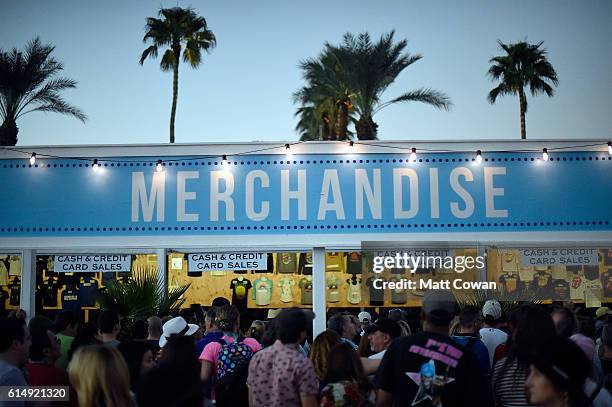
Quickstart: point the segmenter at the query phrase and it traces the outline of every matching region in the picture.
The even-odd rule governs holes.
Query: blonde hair
[[[328,329],[318,335],[314,340],[311,349],[310,358],[314,366],[315,372],[321,381],[327,376],[328,360],[328,356],[331,348],[341,342],[341,336],[335,331]]]
[[[74,355],[68,367],[69,378],[77,393],[80,407],[121,407],[133,405],[129,387],[130,379],[127,364],[117,349],[102,345],[94,345],[79,348]]]

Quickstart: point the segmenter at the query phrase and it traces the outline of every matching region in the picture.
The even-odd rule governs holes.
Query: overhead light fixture
[[[292,156],[291,149],[291,145],[288,143],[286,144],[285,145],[286,152],[286,156],[289,160]]]
[[[30,163],[30,165],[34,165],[36,161],[36,154],[37,153],[33,152],[29,161]]]
[[[163,170],[163,165],[162,160],[157,160],[156,169],[157,172],[162,172]]]
[[[417,160],[416,148],[413,147],[410,156],[410,161],[412,162],[416,162]]]
[[[482,154],[481,150],[477,150],[476,155],[476,162],[477,164],[481,164],[482,160]]]
[[[549,156],[547,148],[543,148],[543,150],[542,157],[543,161],[547,161],[549,160]]]
[[[228,163],[227,159],[227,155],[225,154],[222,155],[221,165],[227,165]]]
[[[96,159],[94,159],[92,164],[92,168],[94,172],[99,172],[97,171],[101,168],[100,167],[98,163],[98,160]]]
[[[608,151],[609,155],[612,155],[612,141],[610,141],[607,143],[608,147]]]

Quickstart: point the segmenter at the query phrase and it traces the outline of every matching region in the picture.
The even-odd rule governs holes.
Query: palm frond
[[[405,93],[391,100],[381,104],[374,112],[375,113],[387,106],[395,103],[406,102],[419,102],[429,104],[439,109],[449,110],[452,105],[450,98],[444,93],[434,90],[421,88],[417,90]]]

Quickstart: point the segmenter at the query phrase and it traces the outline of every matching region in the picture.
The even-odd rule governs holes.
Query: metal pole
[[[325,247],[313,247],[313,311],[315,314],[315,318],[313,321],[313,339],[315,337],[326,329],[326,293],[325,270]]]
[[[35,315],[36,275],[36,252],[31,249],[26,249],[22,251],[21,266],[22,264],[21,277],[20,302],[20,308],[26,311],[27,315],[27,322]]]

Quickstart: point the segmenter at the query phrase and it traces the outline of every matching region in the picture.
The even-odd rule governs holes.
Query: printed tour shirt
[[[311,361],[298,350],[297,344],[282,344],[278,339],[273,345],[258,352],[254,355],[249,365],[247,384],[252,395],[253,407],[301,407],[300,395],[311,395],[317,397],[319,390],[319,383]]]

